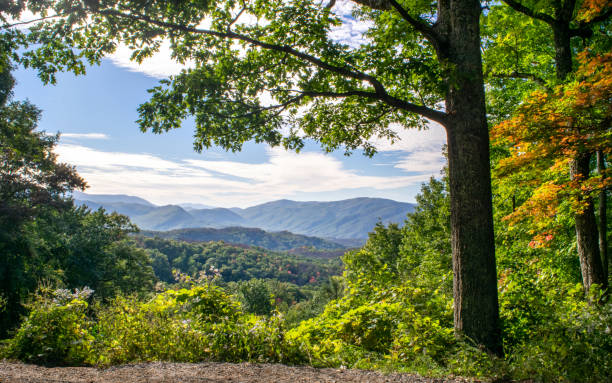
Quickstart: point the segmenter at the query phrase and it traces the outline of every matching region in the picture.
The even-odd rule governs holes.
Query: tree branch
[[[378,10],[394,10],[398,12],[400,16],[416,30],[422,34],[436,49],[443,44],[443,39],[435,30],[431,24],[418,17],[414,17],[408,13],[408,11],[399,4],[397,0],[352,0],[353,2]]]
[[[489,74],[493,77],[502,78],[528,79],[533,81],[544,87],[548,90],[552,90],[548,86],[546,81],[542,78],[530,73],[515,71],[507,74],[503,73],[493,73]]]
[[[572,19],[575,10],[576,0],[563,0],[560,8],[558,8],[558,16],[556,17],[557,21],[558,21],[569,24],[569,23]]]
[[[62,17],[66,15],[64,14],[56,14],[54,15],[46,16],[31,20],[5,25],[4,25],[0,28],[5,29],[7,29],[19,26],[26,25],[54,18]]]
[[[395,0],[388,0],[391,5],[402,17],[406,21],[414,28],[419,32],[438,50],[439,47],[445,43],[443,39],[436,31],[433,26],[422,19],[418,17],[413,17]]]
[[[383,85],[374,77],[359,71],[353,70],[346,67],[340,67],[327,63],[316,57],[297,50],[290,46],[268,43],[240,34],[231,31],[221,32],[212,30],[202,29],[156,20],[144,15],[125,14],[115,10],[101,10],[100,13],[104,15],[109,15],[136,21],[144,22],[161,27],[177,30],[189,33],[193,33],[243,41],[262,48],[285,53],[303,60],[325,70],[347,77],[368,82],[374,87],[374,92],[362,91],[355,91],[339,93],[329,92],[311,92],[303,96],[347,97],[352,96],[358,96],[365,97],[382,101],[389,105],[409,112],[416,113],[440,123],[445,124],[447,114],[424,106],[411,103],[389,95]]]
[[[200,29],[179,24],[156,20],[144,15],[127,14],[114,10],[103,10],[99,12],[104,15],[109,15],[136,21],[144,22],[161,27],[168,28],[185,32],[213,36],[243,41],[262,48],[279,52],[283,52],[304,60],[321,68],[351,78],[365,81],[371,84],[377,92],[382,92],[386,93],[381,83],[374,77],[362,72],[351,70],[345,67],[336,66],[325,62],[318,58],[295,49],[290,46],[267,43],[247,36],[230,31],[222,32],[204,29]]]
[[[441,112],[424,106],[411,103],[405,101],[388,95],[382,99],[377,93],[365,91],[357,90],[342,92],[320,91],[310,91],[290,90],[290,92],[299,93],[296,96],[280,104],[256,108],[257,110],[248,114],[250,115],[264,111],[276,109],[285,108],[292,104],[294,104],[307,97],[315,98],[319,97],[336,98],[361,97],[383,102],[388,105],[399,109],[418,114],[437,122],[444,124],[447,117],[446,113]]]
[[[242,14],[246,9],[244,6],[230,22],[227,27],[227,30],[228,32],[231,31],[231,26],[239,19]]]
[[[555,25],[558,21],[546,13],[536,12],[535,11],[525,6],[519,2],[514,0],[501,0],[516,11],[524,14],[532,18],[540,20],[545,22],[550,25]]]
[[[590,38],[593,34],[592,27],[594,24],[608,20],[612,15],[612,7],[609,7],[606,11],[593,18],[587,22],[580,22],[576,28],[570,28],[570,36],[575,37]]]
[[[390,106],[413,113],[421,115],[427,118],[445,125],[447,118],[447,114],[424,106],[411,103],[386,94],[382,96],[375,92],[362,91],[358,90],[353,91],[341,92],[320,92],[308,91],[300,92],[300,96],[305,97],[319,97],[340,98],[344,98],[353,96],[357,96],[371,99],[381,101]]]
[[[600,22],[605,21],[612,16],[612,6],[610,6],[606,11],[588,21],[582,25],[588,26],[591,26],[596,23]]]
[[[393,9],[392,8],[390,2],[387,0],[351,0],[354,2],[367,7],[377,10],[385,11]]]

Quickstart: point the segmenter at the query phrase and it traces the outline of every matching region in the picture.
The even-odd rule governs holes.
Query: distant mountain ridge
[[[73,198],[76,200],[86,200],[102,204],[103,203],[131,203],[149,206],[153,207],[157,206],[144,199],[139,197],[126,195],[122,194],[89,194],[81,192],[75,190],[72,193]]]
[[[287,200],[273,201],[244,209],[236,208],[188,209],[175,205],[156,206],[141,198],[123,195],[94,195],[79,193],[73,196],[77,205],[86,205],[92,209],[104,208],[109,211],[114,211],[129,216],[134,223],[144,230],[164,231],[191,228],[211,228],[242,227],[257,228],[272,232],[287,231],[301,235],[340,239],[365,239],[378,221],[385,223],[393,222],[403,224],[406,214],[414,210],[414,205],[381,198],[358,198],[328,202],[302,202]]]
[[[144,231],[139,234],[146,237],[157,237],[165,239],[171,239],[189,242],[199,242],[222,241],[231,244],[239,244],[260,247],[275,251],[285,251],[294,250],[302,248],[314,248],[320,250],[335,250],[346,249],[346,247],[338,243],[314,237],[291,233],[287,231],[275,232],[268,232],[257,228],[230,227],[221,229],[207,228],[189,228],[166,231]]]

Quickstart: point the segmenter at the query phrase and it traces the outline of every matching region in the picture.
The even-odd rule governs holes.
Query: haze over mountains
[[[103,206],[107,211],[114,211],[129,216],[141,229],[163,231],[187,228],[223,228],[236,226],[258,228],[269,231],[289,231],[293,233],[324,238],[349,239],[364,239],[379,220],[386,224],[390,222],[403,223],[407,214],[415,209],[413,204],[378,198],[358,198],[329,202],[301,202],[286,200],[273,201],[244,209],[236,208],[194,208],[194,204],[157,206],[141,198],[127,195],[98,195],[75,192],[73,196],[77,205],[86,205],[93,210]]]

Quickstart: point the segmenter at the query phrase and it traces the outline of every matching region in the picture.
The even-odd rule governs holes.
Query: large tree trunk
[[[592,284],[597,284],[604,288],[608,281],[605,280],[600,256],[599,245],[599,236],[592,198],[583,198],[584,208],[575,214],[575,224],[577,239],[577,248],[580,262],[583,285],[586,291],[590,290]],[[570,162],[570,175],[572,179],[584,179],[588,178],[590,171],[590,161],[591,155],[588,153],[582,153]]]
[[[450,116],[446,125],[448,145],[452,243],[454,282],[454,319],[456,332],[464,335],[498,354],[502,353],[501,337],[497,291],[497,280],[494,243],[488,128],[486,118],[479,31],[480,2],[472,0],[443,2],[450,6],[447,19],[448,45],[444,53],[452,66],[446,98],[446,109]]]

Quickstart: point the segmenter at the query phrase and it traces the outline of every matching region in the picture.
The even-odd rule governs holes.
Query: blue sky
[[[59,75],[57,85],[44,86],[32,71],[21,69],[16,72],[15,99],[28,99],[44,111],[39,128],[51,133],[60,132],[62,136],[56,151],[61,161],[73,164],[89,184],[88,193],[105,194],[126,194],[138,196],[157,204],[198,203],[223,207],[245,207],[277,199],[310,200],[326,201],[357,197],[379,197],[412,202],[422,183],[432,175],[438,176],[443,163],[441,148],[445,141],[445,133],[440,126],[432,126],[428,131],[398,130],[401,140],[393,145],[384,141],[375,142],[380,152],[370,159],[357,152],[347,158],[342,151],[329,154],[323,153],[316,142],[309,142],[300,154],[249,142],[240,153],[228,153],[217,147],[197,154],[192,147],[193,125],[187,121],[182,128],[160,135],[140,132],[136,123],[138,105],[148,98],[147,90],[157,84],[160,79],[179,72],[180,66],[172,62],[165,50],[141,65],[129,62],[129,50],[122,48],[98,66],[88,68],[87,76]],[[358,39],[365,27],[349,18],[335,33],[339,40]]]

